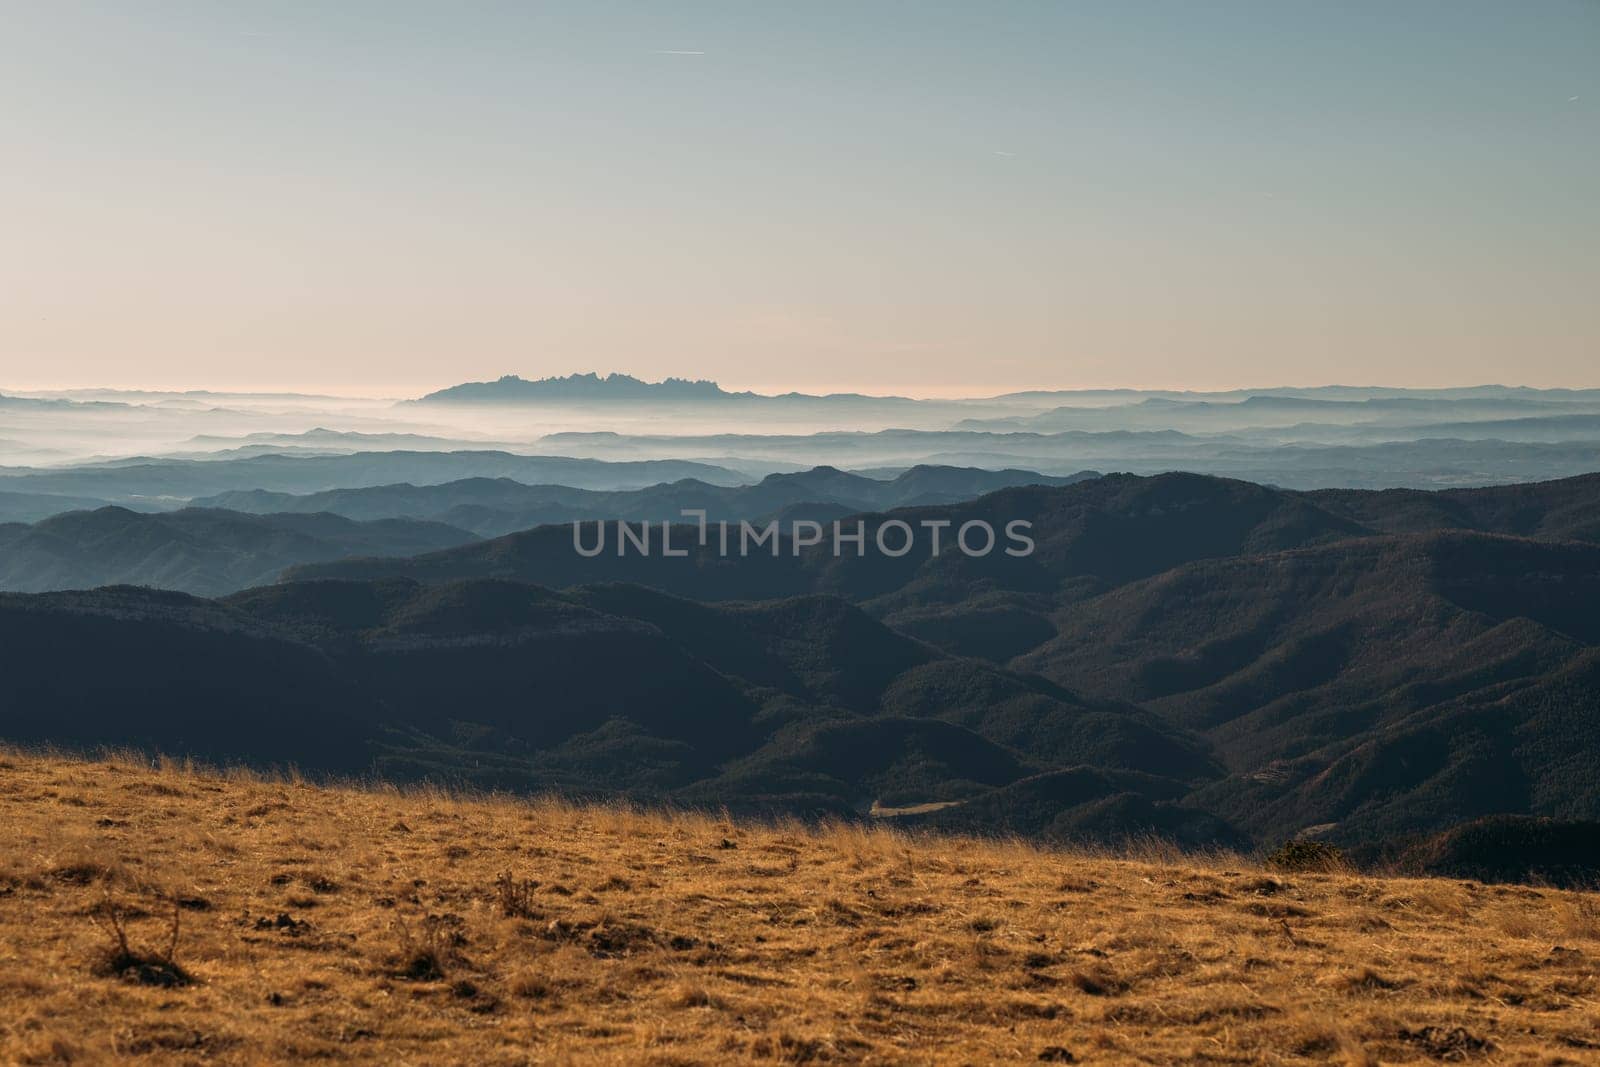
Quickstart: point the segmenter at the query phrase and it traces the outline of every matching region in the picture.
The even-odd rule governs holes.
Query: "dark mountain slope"
[[[386,707],[386,725],[416,730],[427,747],[456,747],[523,758],[563,746],[582,749],[586,737],[625,721],[643,744],[617,753],[609,771],[640,787],[665,788],[708,773],[717,763],[757,744],[751,723],[759,707],[737,684],[681,651],[653,625],[588,608],[566,596],[521,583],[482,581],[429,586],[393,582],[375,588],[340,582],[263,587],[230,598],[228,604],[322,643],[337,654],[347,676]],[[673,759],[660,762],[661,742],[673,745]]]
[[[380,713],[374,701],[343,675],[326,655],[235,609],[176,593],[111,587],[87,593],[0,594],[0,735],[8,740],[80,746],[133,746],[221,762],[297,764],[350,772],[365,771],[371,758],[367,740]]]
[[[775,563],[761,546],[738,559],[737,526],[731,528],[734,559],[722,559],[716,545],[692,546],[689,562],[660,558],[659,530],[653,529],[655,558],[617,557],[610,524],[604,553],[587,560],[572,550],[572,530],[532,530],[416,560],[379,563],[356,561],[299,570],[296,577],[405,575],[428,581],[492,575],[560,586],[586,581],[630,580],[706,599],[784,595],[810,590],[874,601],[879,610],[892,611],[968,600],[982,590],[1078,599],[1191,562],[1319,545],[1391,530],[1474,529],[1557,540],[1580,536],[1587,527],[1594,478],[1465,491],[1300,493],[1200,475],[1168,474],[1150,477],[1111,475],[1060,487],[1024,486],[1003,489],[966,502],[905,510],[893,517],[912,523],[948,521],[942,544],[949,546],[955,526],[982,518],[1000,530],[1011,520],[1026,520],[1038,548],[1023,560],[996,552],[978,561],[949,550],[932,559],[929,535],[921,530],[913,552],[896,560],[870,550],[860,558],[849,547],[836,559],[828,542],[802,551],[803,566],[793,566],[788,544]],[[853,484],[854,476],[826,470],[768,478],[762,486],[796,480],[809,494],[823,490],[806,479]],[[863,515],[870,540],[886,516]],[[682,533],[674,533],[674,548],[685,545]],[[595,544],[591,526],[584,543]]]
[[[1552,481],[1474,489],[1427,491],[1397,489],[1380,491],[1326,490],[1305,494],[1318,506],[1380,532],[1407,533],[1447,529],[1463,529],[1550,540],[1600,541],[1600,473]]]
[[[1218,776],[1222,770],[1203,740],[1134,705],[1116,701],[1088,699],[1037,677],[993,669],[968,659],[941,657],[900,673],[879,700],[885,710],[907,718],[934,718],[960,724],[1012,749],[1058,766],[1085,764],[1117,769],[1132,769],[1183,781],[1199,781]]]
[[[912,553],[894,560],[872,550],[860,558],[848,548],[836,559],[829,543],[804,550],[797,561],[787,544],[778,559],[757,547],[744,558],[722,558],[713,541],[702,550],[686,528],[675,532],[674,545],[690,544],[688,559],[660,559],[659,529],[652,558],[615,555],[614,530],[602,556],[585,560],[573,550],[570,529],[539,530],[414,560],[380,564],[355,561],[299,571],[295,574],[408,575],[432,582],[460,576],[506,576],[558,587],[585,582],[618,580],[651,585],[703,600],[783,596],[816,590],[855,599],[896,628],[951,651],[1004,661],[1044,642],[1056,633],[1055,615],[1063,605],[1195,560],[1229,558],[1360,537],[1372,528],[1323,508],[1311,496],[1189,474],[1154,477],[1111,476],[1060,488],[1023,487],[1004,490],[967,503],[906,511],[894,516],[911,523],[984,519],[999,530],[1014,519],[1029,521],[1037,549],[1024,559],[997,552],[978,560],[948,549],[934,559],[925,533]],[[1588,482],[1578,480],[1447,494],[1343,494],[1344,507],[1359,496],[1368,520],[1390,507],[1389,523],[1405,525],[1421,497],[1439,515],[1456,500],[1468,500],[1480,524],[1563,536],[1579,531]],[[887,517],[870,515],[863,518],[869,541]],[[1472,596],[1464,584],[1457,595]]]
[[[900,820],[906,825],[982,836],[1015,834],[1066,843],[1103,842],[1155,837],[1190,847],[1248,847],[1248,840],[1215,816],[1182,803],[1183,783],[1131,772],[1075,767],[1025,778],[949,807],[907,815]]]
[[[293,564],[351,556],[404,556],[474,541],[473,534],[437,523],[397,519],[360,523],[329,514],[255,516],[219,510],[193,509],[146,515],[115,506],[91,511],[67,512],[28,526],[17,524],[0,526],[0,589],[29,592],[119,584],[147,585],[212,596],[274,579],[285,568]]]
[[[1489,882],[1536,882],[1547,885],[1592,888],[1600,877],[1600,821],[1569,822],[1533,817],[1507,815],[1474,820],[1395,850],[1373,850],[1373,858],[1388,862],[1403,871]]]
[[[855,812],[882,800],[970,797],[1029,775],[1102,756],[1114,766],[1208,777],[1217,771],[1202,742],[1131,708],[1080,702],[1065,692],[977,661],[953,659],[892,632],[843,601],[815,596],[757,605],[702,605],[643,589],[616,586],[559,593],[521,583],[485,580],[433,585],[323,581],[259,587],[217,602],[129,589],[7,597],[0,604],[8,687],[0,738],[77,744],[130,743],[224,759],[293,760],[309,768],[350,769],[371,760],[380,772],[398,778],[433,776],[515,789],[564,788],[772,810]],[[972,706],[979,693],[1001,697],[994,709]],[[1037,737],[1038,752],[1023,754],[1013,745]]]
[[[1106,587],[1149,575],[1193,560],[1265,552],[1327,542],[1365,533],[1360,525],[1331,515],[1295,494],[1248,483],[1188,474],[1169,474],[1148,478],[1112,476],[1081,484],[1072,493],[1036,493],[1041,505],[1033,519],[1039,537],[1040,566],[1066,576],[1091,576]],[[989,500],[989,511],[998,519],[1016,500],[1015,495],[997,494]]]
[[[1574,816],[1600,810],[1600,790],[1556,784],[1600,780],[1600,745],[1589,682],[1569,683],[1600,634],[1586,608],[1600,592],[1600,547],[1451,533],[1368,539],[1265,556],[1192,564],[1069,608],[1058,618],[1059,636],[1018,663],[1089,694],[1140,702],[1166,718],[1203,731],[1235,774],[1196,793],[1195,802],[1269,838],[1326,823],[1344,839],[1440,828],[1458,817],[1521,811]]]
[[[745,557],[720,558],[714,541],[704,547],[697,545],[698,531],[690,526],[672,528],[671,549],[688,549],[688,557],[663,556],[660,527],[650,527],[648,556],[630,547],[624,555],[618,555],[615,524],[604,523],[603,551],[590,558],[578,554],[576,543],[592,548],[598,543],[595,523],[587,523],[580,532],[567,525],[545,526],[455,549],[429,553],[406,559],[355,559],[294,567],[285,573],[286,580],[297,581],[333,578],[351,580],[407,579],[429,584],[491,577],[559,588],[591,583],[628,582],[706,600],[762,599],[789,596],[808,591],[812,584],[801,563],[785,546],[776,557],[764,548]]]
[[[840,599],[816,596],[714,607],[635,586],[616,585],[573,589],[574,598],[592,607],[654,624],[688,652],[726,674],[806,702],[868,714],[877,712],[886,690],[903,672],[943,657],[936,651],[890,630]]]
[[[1221,812],[1258,806],[1267,817],[1254,820],[1261,826],[1288,819],[1312,823],[1337,822],[1336,835],[1349,842],[1392,840],[1397,835],[1434,832],[1468,819],[1509,814],[1529,814],[1568,820],[1600,820],[1595,784],[1600,778],[1600,725],[1595,698],[1600,679],[1600,653],[1589,649],[1561,671],[1500,682],[1384,721],[1368,734],[1284,765],[1285,785],[1269,798],[1253,790],[1234,790],[1235,781],[1204,788],[1198,796]]]
[[[737,797],[742,806],[773,809],[796,808],[838,812],[865,812],[872,803],[899,804],[946,800],[977,795],[1035,772],[1037,767],[969,729],[935,720],[880,717],[796,723],[782,730],[772,741],[745,759],[734,762],[720,777],[692,788],[687,794],[697,800]]]
[[[1084,691],[1140,701],[1210,729],[1231,722],[1295,685],[1301,690],[1340,684],[1345,693],[1385,691],[1426,674],[1436,697],[1444,678],[1466,676],[1480,681],[1487,665],[1542,651],[1524,666],[1534,671],[1562,661],[1599,632],[1583,606],[1600,591],[1600,546],[1540,543],[1488,535],[1448,533],[1363,539],[1289,552],[1189,564],[1071,607],[1057,616],[1058,637],[1018,661],[1019,665]]]
[[[961,506],[910,510],[900,516],[911,522],[948,520],[955,530],[968,521],[983,520],[1000,532],[1016,519],[1026,521],[1036,546],[1028,557],[1012,557],[998,551],[978,559],[950,551],[931,558],[915,553],[900,561],[847,557],[822,562],[820,588],[862,600],[880,618],[946,650],[1004,661],[1050,638],[1055,632],[1054,615],[1060,606],[1189,561],[1336,541],[1363,533],[1359,526],[1326,513],[1295,495],[1244,483],[1174,473],[1152,478],[1113,475],[1059,489],[1022,488],[999,491]]]
[[[605,524],[604,551],[589,559],[577,553],[571,527],[545,527],[408,560],[353,560],[295,568],[288,577],[411,578],[426,582],[483,577],[509,578],[554,587],[614,581],[642,584],[701,600],[772,598],[819,591],[864,603],[872,613],[948,651],[1005,660],[1048,639],[1055,631],[1051,618],[1058,605],[1191,560],[1330,542],[1366,532],[1363,527],[1323,511],[1294,494],[1237,482],[1174,473],[1154,478],[1109,476],[1060,487],[1025,486],[1005,489],[968,502],[861,517],[869,548],[863,555],[848,545],[835,557],[831,537],[797,555],[786,541],[775,558],[769,548],[741,541],[738,526],[729,527],[729,555],[723,555],[715,527],[701,547],[696,529],[675,528],[671,544],[690,553],[682,558],[663,556],[660,527],[652,527],[650,557],[632,548],[618,556],[615,524]],[[988,522],[1001,540],[989,555],[973,559],[952,547],[956,529],[975,519]],[[890,557],[875,549],[879,528],[891,520],[911,523],[917,542],[904,556]],[[1004,530],[1014,521],[1029,523],[1038,548],[1025,558],[1004,554]],[[922,523],[944,523],[938,555],[933,552],[934,531]],[[593,549],[599,535],[592,524],[582,532],[582,544]],[[887,542],[898,546],[900,534],[890,530]]]
[[[976,660],[952,657],[904,637],[837,598],[806,596],[757,604],[705,605],[632,586],[574,588],[569,594],[582,603],[656,625],[687,651],[726,674],[751,683],[760,693],[777,692],[779,699],[768,703],[767,722],[788,721],[797,701],[837,713],[937,720],[958,724],[995,743],[1053,765],[1084,763],[1138,770],[1194,781],[1217,776],[1221,770],[1203,741],[1123,702],[1085,700],[1042,679],[1019,675]]]
[[[1108,764],[1199,780],[1219,772],[1203,743],[1126,704],[1086,703],[1049,683],[1013,675],[979,661],[954,659],[896,633],[840,599],[812,596],[754,604],[706,605],[630,585],[579,587],[562,594],[509,581],[483,580],[427,586],[406,582],[314,581],[260,588],[230,597],[227,603],[349,655],[373,690],[404,719],[431,731],[448,730],[426,708],[451,708],[453,715],[517,734],[521,742],[538,747],[563,740],[553,732],[536,733],[527,720],[531,706],[517,701],[537,674],[537,692],[563,707],[562,728],[595,729],[607,715],[654,726],[658,708],[694,709],[671,736],[723,754],[723,744],[745,744],[747,752],[787,725],[893,716],[959,723],[994,743],[1029,752],[1049,764],[1102,760]],[[445,662],[471,649],[472,664]],[[614,653],[620,658],[609,668],[600,659]]]
[[[1466,529],[1555,540],[1600,538],[1600,475],[1545,483],[1432,493],[1408,491],[1299,494],[1198,476],[1170,475],[1153,478],[1111,476],[1061,490],[1019,490],[997,493],[951,512],[957,522],[979,514],[997,522],[1010,515],[1031,519],[1038,550],[1025,561],[971,561],[955,555],[924,564],[900,589],[867,598],[869,608],[896,628],[944,648],[1006,661],[1054,635],[1058,610],[1066,603],[1189,562],[1240,557],[1304,546],[1328,545],[1382,528],[1435,530]],[[1478,606],[1476,598],[1495,596],[1494,582],[1481,568],[1512,576],[1538,562],[1477,559],[1463,542],[1456,557],[1438,560],[1454,577],[1439,576],[1462,606]],[[1547,591],[1576,615],[1557,623],[1553,605],[1522,604],[1524,610],[1567,632],[1586,627],[1582,602],[1562,595],[1559,581]],[[1492,557],[1524,550],[1499,542],[1488,551]],[[1523,581],[1518,595],[1534,596],[1534,583]]]

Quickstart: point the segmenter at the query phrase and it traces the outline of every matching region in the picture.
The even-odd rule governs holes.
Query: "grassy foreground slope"
[[[957,838],[909,837],[884,831],[732,823],[712,817],[379,789],[362,790],[155,766],[134,757],[91,762],[0,752],[0,1062],[256,1063],[295,1060],[384,1064],[812,1062],[1385,1063],[1458,1061],[1580,1063],[1600,1058],[1600,895],[1348,874],[1270,873],[1239,858],[1112,858]]]

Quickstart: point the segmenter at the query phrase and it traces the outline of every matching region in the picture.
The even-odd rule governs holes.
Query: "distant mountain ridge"
[[[714,381],[667,378],[659,382],[647,382],[626,374],[616,373],[603,375],[590,372],[529,380],[510,373],[490,382],[469,382],[428,393],[415,403],[462,402],[515,402],[531,400],[596,400],[685,399],[704,400],[730,397]]]
[[[697,478],[714,484],[739,485],[749,480],[743,475],[715,464],[675,460],[605,460],[520,454],[491,450],[447,451],[394,450],[328,455],[266,455],[218,459],[136,459],[66,468],[12,469],[0,475],[0,491],[95,497],[116,503],[163,507],[248,486],[271,491],[297,493],[395,483],[434,484],[470,477],[513,478],[534,483],[556,483],[592,489],[638,488],[684,478]]]
[[[212,509],[188,509],[151,515],[109,505],[96,510],[66,512],[30,525],[0,523],[0,590],[32,592],[114,585],[146,585],[204,595],[218,595],[272,580],[289,565],[350,556],[410,555],[475,541],[472,533],[435,522],[393,518],[363,523],[330,514],[273,515],[259,516]]]
[[[704,509],[709,521],[765,518],[782,512],[796,516],[825,513],[831,517],[901,507],[956,502],[1015,485],[1063,485],[1097,476],[1095,471],[1052,477],[1025,470],[990,470],[923,465],[881,479],[824,466],[800,473],[770,475],[753,485],[718,486],[690,478],[641,489],[605,492],[554,485],[528,485],[508,479],[467,479],[430,486],[401,484],[296,495],[255,490],[224,493],[195,501],[196,506],[219,507],[254,513],[326,511],[362,520],[395,517],[425,518],[472,530],[482,536],[494,536],[539,525],[591,519],[613,519],[681,522],[683,509]]]
[[[1316,387],[1177,393],[1124,390],[1065,390],[968,399],[740,392],[685,377],[654,383],[629,375],[583,374],[557,378],[465,382],[398,407],[395,400],[271,397],[191,395],[94,391],[0,402],[0,491],[52,494],[155,510],[238,489],[302,494],[330,489],[488,477],[598,489],[635,488],[686,477],[723,485],[728,470],[738,481],[823,464],[859,471],[926,464],[1033,470],[1057,476],[1088,468],[1146,474],[1187,470],[1297,488],[1445,488],[1558,477],[1600,469],[1600,392],[1487,387],[1447,390]],[[705,467],[612,478],[571,464],[594,460],[700,463]],[[505,460],[525,451],[573,458],[565,467]],[[428,463],[413,457],[424,450],[445,457]],[[372,458],[379,449],[400,449],[381,463]],[[295,459],[310,461],[291,468],[272,464]],[[104,395],[110,405],[77,402]],[[173,466],[206,463],[204,472]]]
[[[1309,387],[1272,387],[1215,391],[1181,391],[1110,389],[1029,390],[930,403],[997,402],[1034,403],[1055,398],[1104,404],[1145,400],[1184,405],[1232,406],[1244,402],[1319,405],[1373,402],[1450,401],[1487,403],[1538,400],[1600,403],[1600,389],[1539,389],[1493,385],[1428,389],[1345,386],[1334,385]],[[406,403],[464,402],[503,403],[550,400],[835,400],[848,399],[918,403],[907,397],[853,393],[812,394],[795,391],[778,394],[726,391],[714,380],[670,377],[653,383],[625,373],[586,372],[530,379],[511,373],[489,381],[466,382],[436,390]]]
[[[1188,432],[1157,423],[1143,427],[1051,429],[1048,433],[1019,428],[934,430],[898,428],[867,432],[827,431],[805,434],[788,433],[673,435],[562,431],[545,436],[540,443],[553,451],[611,459],[643,454],[699,455],[833,465],[858,470],[925,465],[1019,468],[1060,475],[1087,468],[1143,474],[1184,471],[1307,490],[1333,487],[1438,489],[1526,482],[1534,471],[1544,478],[1574,477],[1600,469],[1600,415],[1510,420],[1526,440],[1508,440],[1507,421],[1450,425],[1456,436],[1428,436],[1429,427],[1405,425],[1386,435],[1384,427],[1301,423],[1295,414],[1267,428]],[[1591,436],[1568,439],[1560,427],[1591,426]]]
[[[691,478],[638,490],[606,492],[555,485],[528,485],[505,478],[466,479],[432,486],[394,485],[297,495],[258,490],[222,494],[176,512],[140,513],[114,506],[58,512],[51,502],[69,507],[69,498],[19,496],[13,506],[51,515],[31,525],[0,525],[0,589],[37,592],[115,584],[149,585],[206,595],[220,595],[275,580],[286,568],[348,557],[410,556],[473,542],[478,536],[584,519],[681,521],[684,508],[704,508],[710,521],[744,519],[763,521],[781,512],[790,521],[970,499],[995,488],[1021,484],[1060,485],[1081,478],[1049,478],[1029,472],[917,467],[883,481],[825,467],[790,475],[771,475],[758,484],[724,487]]]
[[[599,374],[590,372],[534,379],[509,374],[493,381],[469,382],[437,390],[404,404],[470,403],[503,404],[561,401],[579,401],[602,403],[621,401],[689,402],[698,403],[726,401],[763,402],[853,401],[913,405],[919,401],[893,396],[871,396],[856,393],[810,394],[795,392],[780,394],[761,394],[749,391],[729,392],[712,380],[669,377],[653,383],[623,373]]]
[[[553,587],[618,579],[651,584],[688,596],[712,599],[827,592],[913,607],[910,590],[924,600],[947,605],[964,598],[955,594],[982,580],[989,599],[1094,595],[1199,560],[1251,555],[1399,532],[1466,530],[1565,540],[1583,536],[1600,524],[1600,474],[1548,482],[1452,491],[1294,491],[1202,475],[1175,473],[1148,477],[1112,474],[1056,486],[1016,484],[973,499],[911,510],[904,518],[944,520],[953,526],[978,518],[1000,527],[1013,518],[1030,521],[1039,547],[1027,559],[988,558],[982,561],[918,552],[897,560],[848,554],[835,558],[826,544],[796,553],[718,560],[714,546],[694,548],[686,561],[608,553],[589,560],[576,555],[566,527],[534,529],[414,559],[351,561],[299,568],[296,577],[407,577],[430,582],[494,575]],[[856,478],[828,467],[798,475],[774,476],[761,484]],[[864,516],[869,535],[886,519],[879,514]]]

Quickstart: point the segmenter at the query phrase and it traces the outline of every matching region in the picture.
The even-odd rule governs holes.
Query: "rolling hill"
[[[109,505],[92,511],[69,511],[30,525],[0,524],[0,590],[31,592],[113,585],[145,585],[213,596],[274,580],[290,564],[352,556],[408,555],[476,540],[471,533],[438,523],[405,519],[357,522],[330,514],[256,515],[197,508],[148,515]]]
[[[592,489],[638,488],[688,477],[725,485],[743,484],[746,477],[713,464],[674,460],[609,461],[551,456],[520,455],[499,451],[412,451],[396,450],[327,455],[270,454],[218,459],[131,459],[55,469],[10,468],[0,478],[0,491],[84,496],[155,509],[244,488],[301,494],[331,489],[400,483],[433,484],[466,478],[510,478],[529,483],[554,483]]]
[[[721,486],[690,478],[640,489],[605,492],[560,485],[530,485],[507,478],[476,478],[423,486],[404,484],[338,489],[302,495],[243,489],[197,500],[196,505],[259,513],[325,511],[356,519],[425,518],[469,529],[483,536],[495,536],[540,525],[599,519],[681,522],[683,509],[703,509],[710,520],[754,520],[777,514],[816,516],[822,507],[830,517],[909,506],[958,502],[1015,485],[1064,485],[1096,476],[1091,471],[1057,478],[1029,471],[917,466],[886,479],[867,477],[826,467],[790,474],[771,474],[755,485]]]
[[[1275,554],[1191,564],[1127,586],[1059,613],[1057,636],[1013,663],[1093,696],[1132,701],[1208,737],[1232,773],[1198,793],[1195,801],[1267,839],[1316,827],[1347,841],[1435,830],[1455,820],[1508,812],[1591,819],[1600,817],[1600,792],[1579,783],[1600,781],[1600,723],[1593,715],[1597,690],[1568,682],[1572,671],[1588,678],[1600,633],[1586,607],[1600,591],[1600,547],[1567,543],[1545,544],[1490,535],[1447,533],[1374,538]]]
[[[0,598],[0,628],[17,638],[0,645],[0,664],[17,695],[0,714],[0,737],[30,741],[141,743],[163,751],[250,762],[267,757],[258,733],[274,700],[306,709],[269,752],[308,767],[350,768],[348,745],[328,764],[315,719],[324,715],[361,739],[364,764],[397,779],[434,776],[523,791],[555,788],[661,797],[761,811],[864,812],[875,803],[961,799],[1042,771],[1089,762],[1169,780],[1168,793],[1216,776],[1218,765],[1198,738],[1128,704],[1080,701],[1065,689],[979,661],[952,657],[900,635],[836,598],[805,597],[760,604],[704,605],[636,587],[604,586],[557,593],[522,583],[477,580],[433,586],[403,581],[289,583],[252,589],[217,602],[129,588]],[[206,676],[248,679],[275,661],[272,684],[252,693],[252,713],[217,715],[218,688],[198,677],[190,700],[173,683],[199,658]],[[108,668],[87,678],[67,677],[65,657],[91,657]],[[975,692],[994,699],[975,708]]]

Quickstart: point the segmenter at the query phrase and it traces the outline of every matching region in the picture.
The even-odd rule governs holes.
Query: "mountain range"
[[[590,372],[529,380],[510,374],[493,381],[464,383],[429,393],[409,403],[422,404],[466,403],[512,405],[517,404],[647,402],[686,404],[721,403],[859,403],[912,407],[920,402],[903,397],[839,393],[820,395],[793,392],[774,395],[724,391],[715,381],[669,377],[659,382],[648,382],[620,372],[603,375]]]
[[[1145,474],[1183,470],[1294,488],[1450,488],[1563,477],[1600,469],[1600,391],[1491,387],[1433,390],[1343,387],[1245,389],[1220,392],[1109,390],[1039,391],[966,399],[739,392],[690,378],[650,382],[626,375],[581,374],[533,380],[516,377],[456,385],[410,400],[282,395],[81,391],[0,400],[0,493],[60,496],[145,510],[167,509],[219,494],[253,490],[300,495],[338,489],[490,478],[600,490],[636,489],[687,478],[728,486],[824,464],[868,475],[920,465],[1023,469],[1061,477],[1087,468]],[[47,514],[20,503],[6,517],[27,521]],[[485,534],[507,532],[504,524],[480,527]]]
[[[293,569],[288,580],[212,601],[129,588],[0,598],[0,665],[18,693],[0,720],[6,737],[84,744],[137,743],[225,760],[277,759],[517,789],[557,788],[762,811],[868,813],[919,825],[1101,840],[1151,832],[1186,843],[1264,844],[1310,834],[1368,854],[1415,847],[1477,819],[1544,818],[1566,826],[1600,818],[1600,634],[1591,607],[1600,591],[1599,477],[1444,493],[1302,493],[1195,475],[1112,476],[1061,486],[1014,486],[967,502],[901,510],[900,520],[1031,520],[1038,548],[1028,557],[834,555],[817,547],[725,559],[698,547],[687,558],[575,554],[568,528],[542,528],[404,559],[330,562]],[[229,679],[250,677],[253,700],[300,709],[264,747],[240,718],[221,714]],[[66,656],[109,665],[96,673],[65,669]]]
[[[324,511],[359,519],[407,517],[427,518],[494,536],[539,525],[590,519],[613,519],[680,522],[683,509],[703,509],[710,520],[764,519],[770,516],[826,518],[900,507],[956,502],[1014,485],[1064,485],[1098,475],[1088,471],[1066,476],[1047,476],[1032,471],[916,466],[886,478],[867,477],[824,466],[791,474],[771,474],[755,485],[719,486],[692,478],[636,490],[598,491],[559,485],[530,485],[508,479],[467,479],[428,486],[405,484],[334,490],[298,495],[255,490],[229,492],[195,501],[196,505],[256,513]]]
[[[465,479],[433,486],[395,485],[298,495],[258,490],[222,494],[178,511],[147,514],[116,506],[88,506],[56,515],[61,496],[19,496],[18,510],[45,511],[50,517],[30,525],[0,524],[0,589],[32,592],[116,584],[147,585],[216,596],[274,580],[287,567],[347,557],[410,556],[540,524],[599,518],[681,521],[683,508],[704,508],[712,519],[829,521],[853,514],[904,505],[967,500],[1000,486],[1067,484],[1091,474],[1055,479],[1030,472],[918,467],[890,479],[873,479],[822,467],[797,475],[772,475],[757,485],[725,487],[690,479],[639,490],[608,492],[561,486],[531,486],[508,479]]]
[[[871,432],[842,432],[679,435],[628,434],[605,431],[563,431],[541,437],[541,447],[566,454],[605,458],[648,456],[737,457],[743,466],[779,460],[846,467],[862,473],[917,464],[1022,468],[1060,476],[1087,468],[1145,474],[1186,471],[1295,488],[1458,488],[1572,476],[1600,469],[1600,418],[1586,415],[1519,420],[1515,434],[1502,425],[1479,430],[1476,424],[1450,427],[1450,435],[1433,426],[1394,427],[1314,424],[1249,429],[1214,425],[1206,432],[1191,432],[1156,423],[1101,429],[1071,429],[1051,431],[894,428]]]
[[[971,405],[996,403],[1046,408],[1054,400],[1064,412],[1076,404],[1106,407],[1135,403],[1232,408],[1242,403],[1270,403],[1303,409],[1396,402],[1400,405],[1567,403],[1600,405],[1600,389],[1541,389],[1489,385],[1435,389],[1333,386],[1194,391],[1113,389],[1036,390],[954,401]],[[434,391],[407,403],[526,403],[660,400],[665,401],[868,401],[912,404],[920,402],[906,397],[846,393],[812,394],[797,392],[774,394],[724,390],[715,380],[669,377],[654,383],[623,373],[600,374],[589,372],[529,379],[510,373],[491,381],[466,382]]]
[[[290,565],[351,556],[404,556],[460,545],[477,539],[472,533],[433,521],[393,518],[359,522],[328,513],[256,515],[199,507],[151,515],[109,505],[95,510],[66,512],[31,524],[0,524],[0,589],[29,592],[113,585],[143,585],[213,596],[272,581]]]
[[[517,403],[537,401],[589,401],[680,400],[699,401],[724,399],[734,395],[723,391],[714,381],[670,378],[658,382],[649,382],[621,373],[601,375],[590,372],[530,380],[508,374],[494,381],[465,383],[428,393],[413,403]]]
[[[333,489],[398,483],[433,484],[465,478],[510,478],[529,483],[553,483],[591,489],[641,488],[666,481],[694,478],[714,484],[737,485],[748,481],[744,475],[712,464],[681,460],[603,460],[543,455],[523,455],[491,450],[439,451],[394,450],[330,455],[293,455],[271,454],[215,459],[132,459],[62,468],[9,468],[0,473],[0,492],[43,494],[86,497],[148,509],[170,507],[243,487],[289,493],[307,493]]]

